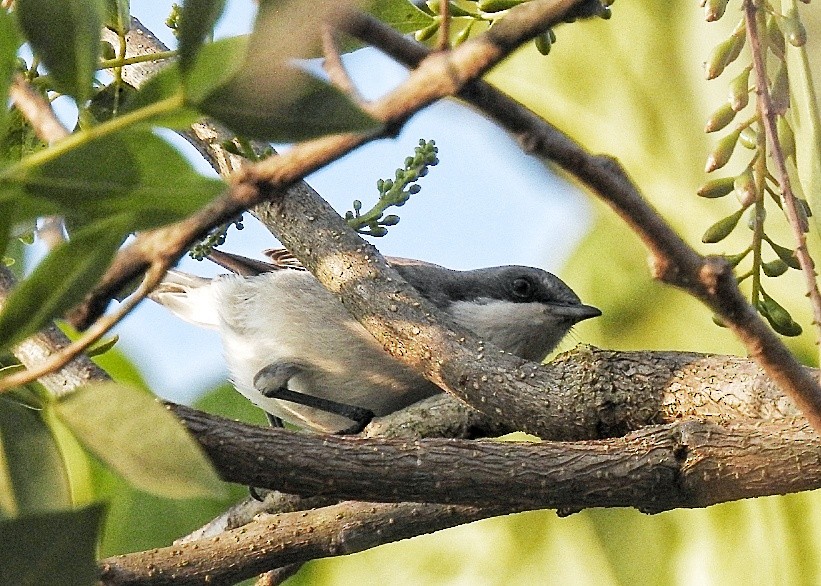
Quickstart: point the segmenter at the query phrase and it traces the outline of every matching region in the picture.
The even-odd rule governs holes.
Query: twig
[[[444,51],[448,49],[450,45],[450,27],[451,23],[449,2],[451,0],[440,0],[440,15],[441,21],[439,31],[438,45],[437,46],[439,51]]]
[[[412,503],[390,504],[345,502],[316,510],[265,517],[239,529],[227,532],[218,539],[209,539],[182,545],[113,557],[101,562],[101,583],[106,586],[143,585],[186,586],[196,584],[232,584],[271,569],[318,558],[349,554],[371,548],[378,544],[391,542],[492,516],[495,511],[483,511],[473,508]]]
[[[769,89],[764,56],[764,50],[759,32],[759,15],[763,9],[750,0],[744,0],[745,20],[756,80],[755,86],[758,110],[775,166],[784,206],[784,211],[792,230],[796,246],[795,254],[805,279],[805,284],[813,315],[813,324],[816,330],[816,345],[821,344],[821,292],[818,287],[814,262],[809,253],[806,241],[806,219],[797,212],[797,204],[786,165],[784,153],[777,133],[776,118],[777,114],[773,106],[772,97]]]
[[[327,23],[322,25],[322,30],[321,34],[324,58],[323,63],[323,67],[329,77],[331,83],[349,96],[351,100],[357,103],[362,103],[363,100],[350,77],[341,57],[337,44],[335,36],[335,30]]]
[[[9,91],[12,102],[31,125],[38,137],[46,143],[54,143],[64,138],[70,134],[56,116],[48,101],[43,98],[21,75],[17,74],[13,78]]]

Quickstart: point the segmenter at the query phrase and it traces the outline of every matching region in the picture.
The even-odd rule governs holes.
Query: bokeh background
[[[421,258],[455,268],[528,263],[560,274],[584,299],[604,310],[604,317],[580,325],[565,344],[565,350],[579,341],[613,349],[683,350],[743,354],[743,350],[727,331],[715,326],[708,311],[682,293],[651,281],[644,248],[610,211],[547,166],[523,154],[512,139],[474,111],[448,99],[413,117],[397,137],[372,143],[308,178],[310,183],[343,214],[357,198],[367,205],[376,199],[376,180],[391,176],[421,138],[437,140],[440,162],[422,182],[422,191],[398,212],[403,220],[375,244],[386,254]],[[351,584],[806,584],[821,583],[821,501],[815,492],[647,516],[632,510],[592,510],[561,518],[547,510],[480,522],[356,554],[307,564],[288,584],[346,585]],[[732,199],[703,200],[694,193],[706,179],[703,160],[716,139],[702,133],[705,118],[726,99],[727,83],[749,59],[746,53],[719,80],[705,81],[702,66],[713,46],[727,37],[740,17],[740,0],[731,0],[724,20],[706,24],[698,2],[616,1],[612,19],[557,27],[558,41],[547,58],[528,45],[489,74],[487,79],[595,151],[617,156],[641,189],[684,238],[705,253],[739,252],[749,243],[750,233],[741,226],[721,245],[700,245],[703,230],[738,207]],[[262,415],[229,388],[217,336],[184,324],[147,301],[118,328],[119,344],[100,360],[116,377],[149,387],[160,396],[262,424]],[[217,514],[228,502],[163,500],[134,491],[119,479],[93,467],[85,472],[90,483],[101,483],[112,500],[102,556],[167,544]],[[351,73],[366,98],[381,96],[404,78],[405,69],[367,48],[345,57]],[[808,331],[810,322],[799,277],[791,272],[765,285]],[[245,231],[231,232],[225,249],[252,256],[277,243],[246,214]],[[170,46],[175,40],[163,23],[171,2],[132,0],[132,13]],[[249,0],[230,1],[216,35],[238,35],[251,27],[255,5]],[[809,53],[818,79],[821,11],[815,3],[800,6],[810,39]],[[788,343],[807,364],[816,361],[812,337],[806,333]],[[183,269],[207,276],[220,271],[209,264],[186,260]],[[790,243],[784,227],[771,229],[778,242]],[[184,142],[175,141],[196,160],[197,156]],[[737,156],[729,172],[744,168]],[[244,497],[245,489],[237,486],[232,498]]]

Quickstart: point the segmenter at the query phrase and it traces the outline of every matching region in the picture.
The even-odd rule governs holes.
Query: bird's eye
[[[516,278],[512,284],[512,291],[514,295],[522,299],[530,299],[534,293],[535,288],[532,282],[525,278]]]

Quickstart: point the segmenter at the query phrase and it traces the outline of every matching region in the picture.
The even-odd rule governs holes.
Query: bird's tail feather
[[[198,326],[217,329],[220,321],[210,285],[212,280],[175,270],[169,270],[164,279],[148,297],[165,307],[182,319]]]

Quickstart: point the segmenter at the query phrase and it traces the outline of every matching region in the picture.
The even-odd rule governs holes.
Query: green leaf
[[[56,89],[72,96],[80,103],[90,97],[100,49],[100,37],[105,11],[103,0],[17,0],[16,13],[22,30],[36,53],[47,67]]]
[[[23,517],[0,522],[0,543],[4,544],[0,552],[0,583],[10,586],[14,585],[59,584],[67,586],[89,586],[96,583],[99,573],[95,558],[97,540],[105,508],[99,503],[74,511],[60,511]]]
[[[56,415],[93,454],[140,489],[153,494],[170,498],[221,497],[225,488],[201,448],[177,419],[153,397],[136,388],[115,383],[104,383],[85,387],[62,398],[53,405]]]
[[[218,88],[232,79],[242,68],[248,52],[249,36],[245,35],[221,40],[202,46],[195,60],[184,76],[184,90],[186,102],[196,106]],[[174,75],[180,76],[178,70]]]
[[[347,96],[336,88],[308,74],[286,66],[276,68],[271,66],[267,73],[279,83],[285,82],[285,87],[268,87],[268,91],[261,91],[255,76],[245,69],[234,79],[211,94],[199,105],[203,112],[225,124],[239,135],[251,138],[276,142],[293,142],[333,133],[364,131],[378,127],[379,123],[354,104]]]
[[[89,289],[103,273],[127,232],[127,226],[130,222],[127,218],[115,217],[98,222],[76,232],[70,241],[57,246],[37,267],[31,275],[20,283],[9,296],[0,315],[0,347],[8,347],[41,329],[55,317],[60,315],[78,303]]]
[[[40,140],[30,125],[21,114],[17,108],[12,108],[5,119],[5,127],[0,135],[0,160],[11,161],[18,161],[23,157],[45,147],[45,143]]]
[[[71,507],[72,502],[69,484],[62,457],[51,431],[43,420],[40,412],[20,404],[6,397],[0,397],[0,517],[12,517]]]
[[[337,89],[287,64],[288,52],[275,37],[282,26],[271,2],[261,5],[254,33],[249,37],[238,37],[204,45],[184,79],[186,101],[224,124],[240,135],[251,138],[281,142],[297,141],[329,133],[365,130],[379,125]],[[313,30],[304,33],[308,38],[315,34]]]
[[[373,16],[395,29],[399,32],[404,34],[417,31],[426,28],[434,22],[434,18],[429,15],[418,8],[411,2],[407,0],[377,0],[373,2],[369,11]]]
[[[790,110],[790,121],[795,137],[795,159],[800,182],[811,209],[817,212],[821,209],[821,121],[805,45],[797,47],[791,44],[786,47],[786,61],[789,72],[790,94],[793,106]],[[785,14],[795,14],[797,9],[795,0],[786,0],[781,7]],[[815,213],[816,230],[821,232],[821,214]]]
[[[122,133],[109,135],[85,143],[27,173],[14,179],[33,203],[46,202],[58,207],[62,214],[82,224],[114,215],[128,215],[131,220],[126,231],[149,228],[179,220],[209,202],[224,189],[224,182],[204,177],[195,172],[190,163],[169,144],[146,128],[138,128]],[[15,197],[15,193],[11,192],[6,197]],[[0,201],[4,196],[0,190]]]
[[[137,94],[137,90],[127,83],[112,83],[98,91],[91,100],[86,111],[92,115],[97,122],[105,122],[112,119],[115,115],[115,106],[117,114],[121,114],[126,111],[127,105],[134,100]]]
[[[127,101],[122,110],[123,114],[136,111],[153,105],[165,100],[183,96],[183,85],[178,65],[174,63],[164,68],[145,83],[135,95]],[[170,109],[165,109],[150,117],[144,119],[145,123],[152,126],[160,126],[172,129],[185,129],[202,118],[202,114],[193,108],[185,106],[183,99],[179,99],[181,106]]]
[[[6,105],[8,101],[8,93],[13,74],[17,64],[17,51],[21,42],[14,15],[0,8],[0,105],[0,136],[5,134],[8,117],[8,109]]]
[[[119,33],[125,34],[130,28],[130,4],[129,0],[105,0],[105,18],[104,25]]]
[[[187,71],[193,63],[198,51],[206,38],[212,34],[214,26],[224,10],[225,0],[184,0],[178,28],[179,48],[179,64],[182,71]]]

